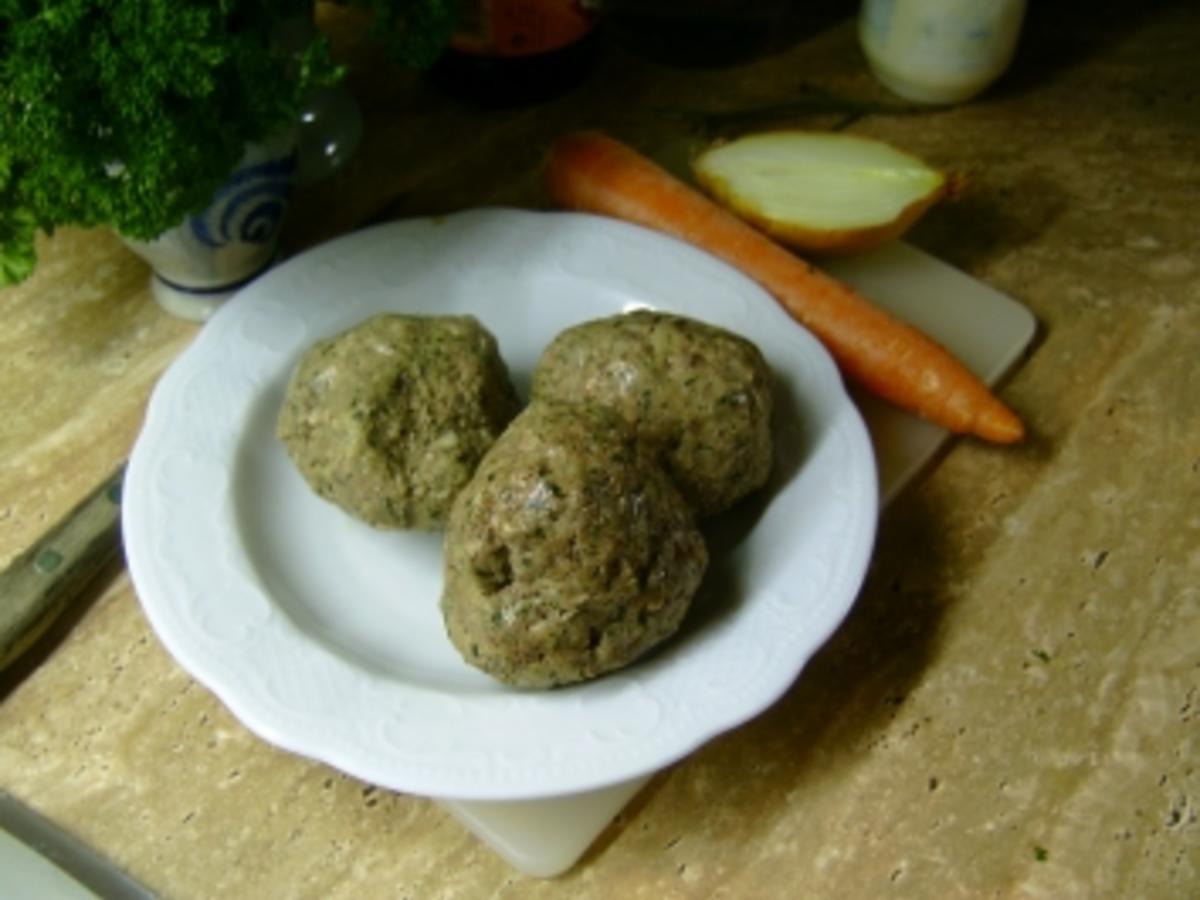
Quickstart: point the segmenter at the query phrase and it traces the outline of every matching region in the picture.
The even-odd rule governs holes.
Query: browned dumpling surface
[[[445,580],[442,608],[449,637],[466,661],[504,682],[524,687],[549,687],[589,679],[631,663],[679,629],[707,565],[707,551],[688,506],[663,470],[650,459],[627,425],[608,409],[583,405],[535,402],[518,416],[485,457],[475,475],[454,503],[445,538]]]
[[[376,527],[434,529],[442,527],[456,493],[468,482],[481,458],[520,408],[494,338],[473,316],[414,316],[386,314],[375,316],[338,335],[317,343],[303,355],[289,383],[276,430],[293,462],[314,491],[356,517]]]
[[[599,403],[618,411],[658,455],[686,499],[702,518],[720,513],[767,481],[772,467],[773,376],[764,358],[754,343],[727,330],[686,317],[654,311],[639,311],[586,322],[562,332],[544,351],[533,374],[533,398]]]

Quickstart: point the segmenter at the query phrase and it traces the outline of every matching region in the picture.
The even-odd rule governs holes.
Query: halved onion
[[[948,194],[955,180],[886,142],[843,133],[791,130],[751,134],[714,146],[697,157],[693,165],[697,182],[718,202],[779,241],[800,250],[821,255],[865,251],[903,234],[933,205]]]

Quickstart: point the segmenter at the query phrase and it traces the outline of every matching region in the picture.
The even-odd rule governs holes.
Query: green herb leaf
[[[35,239],[36,235],[36,221],[28,211],[19,207],[6,207],[0,208],[0,285],[7,285],[22,281],[32,273],[36,263]]]
[[[0,154],[0,286],[21,282],[32,273],[36,263],[35,243],[37,227],[36,219],[29,210],[22,206],[12,186],[12,168],[8,159]]]

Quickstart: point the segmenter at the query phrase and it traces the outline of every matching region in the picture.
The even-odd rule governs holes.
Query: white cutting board
[[[1025,351],[1036,331],[1036,322],[1024,305],[909,245],[896,242],[867,254],[827,263],[823,268],[940,342],[990,385],[1001,379]],[[570,868],[649,778],[645,777],[588,793],[530,801],[498,802],[436,801],[522,873],[549,878]],[[885,506],[933,460],[949,436],[944,430],[856,392],[855,396],[872,437],[880,471],[881,499]]]

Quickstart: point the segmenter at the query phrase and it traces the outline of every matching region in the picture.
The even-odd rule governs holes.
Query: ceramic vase
[[[125,244],[152,266],[151,289],[156,301],[169,313],[195,321],[206,321],[222,303],[269,267],[275,258],[281,224],[288,206],[297,164],[296,135],[292,133],[249,146],[226,182],[216,191],[209,206],[149,242],[123,238]]]

